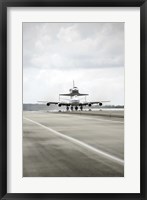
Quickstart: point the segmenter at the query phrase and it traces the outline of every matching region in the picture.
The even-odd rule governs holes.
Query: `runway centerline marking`
[[[86,119],[96,120],[99,121],[103,121],[117,123],[125,123],[123,121],[119,121],[109,120],[101,119],[97,119],[90,117],[84,116],[86,117],[80,116],[79,117],[77,113],[77,116],[76,114],[72,115],[70,114],[65,114],[69,116],[74,116],[75,117],[74,115],[76,115],[76,119],[77,118]],[[64,116],[63,114],[62,116]]]
[[[59,136],[72,142],[88,149],[100,155],[110,159],[111,160],[112,160],[119,163],[119,164],[124,165],[124,160],[121,159],[117,157],[107,153],[99,149],[93,147],[83,142],[69,136],[65,135],[64,134],[57,131],[51,128],[41,124],[35,121],[28,118],[24,117],[24,119],[33,123],[47,130],[48,130],[53,133]]]

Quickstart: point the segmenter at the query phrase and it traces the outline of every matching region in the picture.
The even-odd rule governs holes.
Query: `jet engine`
[[[77,111],[78,110],[78,106],[75,106],[75,110]]]
[[[102,106],[102,103],[99,103],[99,106]]]
[[[89,107],[91,107],[91,104],[88,104]]]
[[[48,106],[50,106],[50,103],[45,104]]]
[[[61,107],[62,106],[59,102],[58,106]]]

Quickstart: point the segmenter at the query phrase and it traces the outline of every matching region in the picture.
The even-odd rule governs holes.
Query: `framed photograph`
[[[0,21],[0,38],[1,82],[0,87],[1,121],[0,125],[1,133],[0,169],[1,175],[0,194],[1,199],[53,199],[79,199],[83,198],[92,199],[147,199],[146,188],[146,126],[145,122],[146,118],[146,28],[146,23],[147,2],[137,0],[127,1],[99,1],[53,1],[49,0],[43,1],[29,1],[7,0],[0,3],[1,14]]]

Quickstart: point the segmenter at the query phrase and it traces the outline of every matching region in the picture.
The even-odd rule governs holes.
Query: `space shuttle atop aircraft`
[[[86,96],[89,94],[83,94],[79,93],[79,91],[77,87],[76,88],[73,80],[73,89],[72,87],[69,91],[69,93],[63,94],[58,94],[61,96],[71,96],[69,97],[78,96]]]
[[[102,106],[103,103],[108,102],[110,101],[94,101],[90,102],[85,100],[84,102],[81,102],[79,98],[78,100],[78,96],[85,96],[85,97],[89,94],[83,94],[79,93],[79,91],[77,87],[75,87],[74,82],[73,80],[73,88],[69,90],[69,93],[61,94],[59,94],[59,101],[54,102],[46,101],[48,102],[44,101],[38,101],[41,102],[47,103],[45,104],[48,106],[52,105],[50,104],[58,105],[58,107],[65,106],[66,106],[66,108],[67,112],[70,108],[72,112],[74,110],[72,109],[78,110],[79,107],[81,111],[83,110],[83,106],[87,106],[90,107],[95,104],[99,104],[97,105]],[[68,96],[72,97],[67,101],[69,102],[65,101],[60,101],[60,96]]]

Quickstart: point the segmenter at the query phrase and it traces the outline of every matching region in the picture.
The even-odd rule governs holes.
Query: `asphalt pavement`
[[[42,111],[44,112],[23,112],[23,176],[26,177],[124,177],[124,118],[120,117],[116,117],[92,115],[64,113],[60,112],[53,113]]]

